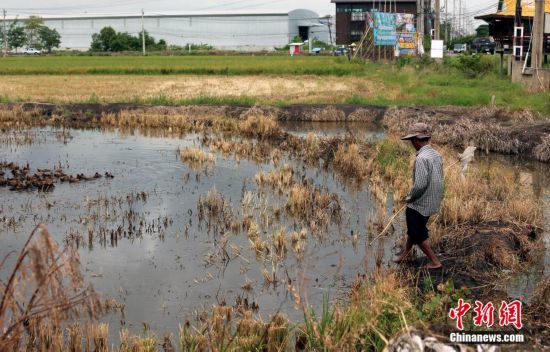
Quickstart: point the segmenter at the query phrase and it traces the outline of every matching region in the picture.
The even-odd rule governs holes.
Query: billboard
[[[368,18],[369,25],[374,29],[374,42],[376,46],[391,46],[396,47],[396,51],[398,50],[400,56],[415,56],[417,51],[417,43],[418,39],[415,26],[415,15],[411,14],[395,13],[388,13],[373,11]]]
[[[399,33],[399,56],[416,56],[417,52],[417,33]]]
[[[403,14],[399,13],[401,14],[395,14],[396,18],[396,32],[401,33],[414,33],[416,32],[415,23],[415,15],[411,14]]]
[[[392,13],[374,12],[373,15],[374,41],[375,46],[395,46],[397,42],[396,31],[396,15]]]
[[[396,26],[398,41],[399,56],[416,56],[417,52],[417,45],[418,39],[416,31],[415,22],[415,15],[411,14],[396,14]]]
[[[545,16],[545,28],[544,32],[547,34],[550,34],[550,13],[546,13]]]

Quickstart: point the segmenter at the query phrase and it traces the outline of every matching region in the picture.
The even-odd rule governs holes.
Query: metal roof
[[[474,18],[478,19],[501,18],[515,17],[515,12],[516,0],[504,0],[502,10],[496,13],[477,16]],[[535,5],[533,0],[522,0],[522,17],[534,17],[535,9]],[[545,12],[550,14],[550,0],[545,0]]]

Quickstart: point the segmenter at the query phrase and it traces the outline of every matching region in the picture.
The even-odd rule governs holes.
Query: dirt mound
[[[477,224],[465,224],[446,233],[438,243],[435,249],[444,265],[443,269],[420,273],[420,283],[429,280],[434,286],[452,280],[456,287],[480,288],[484,291],[493,291],[498,283],[494,280],[504,273],[514,273],[526,267],[534,257],[535,249],[540,243],[539,229],[512,223],[496,222],[486,222]],[[407,272],[416,276],[417,268],[425,263],[426,259],[423,257],[412,262],[410,267],[405,268]],[[427,285],[419,285],[420,288]]]
[[[502,109],[485,107],[481,108],[455,107],[382,107],[358,105],[294,105],[281,107],[269,106],[148,106],[132,104],[79,104],[61,105],[34,103],[23,104],[0,104],[0,111],[20,110],[30,112],[40,117],[25,120],[32,124],[54,124],[69,127],[97,127],[104,114],[119,114],[133,111],[145,116],[149,114],[157,116],[181,116],[193,119],[206,119],[216,117],[225,117],[244,120],[253,115],[267,115],[279,121],[299,121],[338,122],[353,121],[369,123],[382,123],[393,134],[403,134],[413,122],[424,122],[432,126],[434,142],[461,148],[468,144],[472,144],[487,152],[522,155],[544,162],[550,162],[550,121],[534,115],[528,111],[510,112]],[[22,122],[22,117],[8,114],[0,114],[0,121],[8,126],[15,121]]]
[[[440,249],[446,270],[458,276],[468,276],[479,283],[484,282],[489,283],[491,278],[495,277],[495,272],[510,271],[515,271],[530,260],[530,254],[537,242],[538,235],[535,229],[510,223],[503,223],[491,222],[477,225],[465,225],[444,235],[440,243]]]

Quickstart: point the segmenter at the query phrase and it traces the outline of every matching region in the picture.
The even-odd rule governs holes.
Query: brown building
[[[374,9],[384,12],[401,13],[417,14],[417,0],[372,1],[358,0],[331,0],[336,6],[336,45],[347,45],[360,40],[366,28],[366,13]]]

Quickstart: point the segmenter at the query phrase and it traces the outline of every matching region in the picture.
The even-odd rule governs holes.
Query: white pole
[[[6,57],[7,55],[7,51],[8,45],[7,41],[6,24],[6,11],[7,10],[3,9],[3,56]]]

